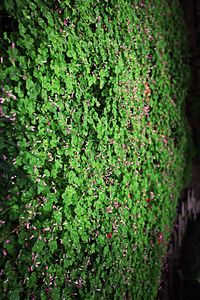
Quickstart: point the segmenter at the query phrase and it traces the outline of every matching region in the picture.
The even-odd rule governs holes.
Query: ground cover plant
[[[188,68],[184,62],[187,50],[182,14],[178,1],[128,1],[124,0],[98,1],[88,0],[42,1],[8,0],[1,4],[2,25],[0,51],[0,123],[1,129],[0,148],[1,154],[0,167],[1,171],[0,246],[1,255],[0,264],[0,294],[3,299],[136,299],[155,299],[160,279],[163,258],[166,254],[168,241],[175,216],[179,193],[187,177],[188,151],[188,129],[183,113],[189,78]]]

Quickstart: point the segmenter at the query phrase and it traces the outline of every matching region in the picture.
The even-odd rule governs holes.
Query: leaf
[[[106,245],[104,248],[103,253],[104,257],[110,254],[110,251],[108,246]]]
[[[48,200],[47,204],[46,202],[45,205],[43,207],[44,212],[51,212],[53,210],[52,205],[52,201]]]
[[[104,85],[105,81],[104,77],[105,77],[107,73],[106,72],[104,69],[101,69],[100,72],[100,89],[102,89]]]
[[[62,221],[62,213],[59,211],[57,211],[53,213],[53,217],[57,224],[60,225]]]
[[[11,300],[20,300],[20,289],[17,289],[13,291],[9,291],[8,294],[8,298],[6,299]]]
[[[44,174],[47,178],[50,177],[50,173],[46,168],[44,171]]]
[[[68,269],[69,267],[73,265],[74,262],[73,261],[71,258],[72,257],[65,259],[64,262],[64,268]]]
[[[76,229],[75,231],[73,227],[70,231],[70,235],[73,243],[73,245],[78,245],[80,243],[78,231]]]
[[[53,254],[55,251],[56,249],[57,251],[57,241],[56,240],[52,240],[48,242],[48,245],[51,253]]]
[[[69,58],[73,57],[73,52],[70,50],[67,51],[67,55]]]
[[[12,257],[13,253],[15,253],[16,245],[16,244],[14,240],[14,238],[10,237],[9,236],[10,243],[6,244],[4,240],[4,247]]]
[[[69,184],[75,183],[76,181],[76,174],[72,171],[69,172],[67,177],[68,177]]]
[[[100,139],[103,137],[103,133],[104,129],[101,122],[99,121],[97,124],[97,134],[98,132],[97,138]]]
[[[34,87],[34,83],[33,82],[29,77],[26,81],[26,86],[27,90],[28,90]]]
[[[96,83],[96,77],[94,76],[88,76],[87,79],[88,79],[88,83],[89,87]]]
[[[19,31],[22,36],[26,33],[26,29],[23,25],[21,21],[19,24]]]
[[[56,300],[60,298],[61,292],[61,291],[60,287],[55,287],[57,288],[54,288],[51,294],[52,300]]]
[[[20,215],[19,205],[15,204],[11,207],[10,217],[9,215],[10,220],[16,220],[16,218],[18,218],[19,213]]]
[[[37,186],[38,194],[42,193],[46,190],[46,186],[44,186],[43,181],[40,181]]]
[[[41,239],[42,240],[37,240],[35,244],[34,244],[32,248],[32,252],[42,253],[45,246],[46,245],[44,241]]]
[[[50,13],[48,12],[46,12],[45,16],[47,19],[50,26],[54,27],[54,21]]]
[[[21,229],[18,235],[18,242],[21,246],[22,245],[25,243],[25,238],[28,238],[28,233],[23,229]]]
[[[42,18],[38,17],[37,20],[38,24],[44,29],[46,29],[47,25],[46,24]],[[21,23],[20,22],[20,24],[21,24]]]
[[[29,288],[33,288],[37,283],[37,277],[35,272],[34,271],[31,275],[30,273],[28,284]]]
[[[66,92],[69,96],[73,91],[73,83],[72,78],[68,75],[66,75],[65,84],[67,89]]]
[[[65,202],[66,206],[75,205],[76,205],[76,204],[78,200],[78,196],[76,191],[73,187],[69,186],[71,187],[66,188],[65,192],[62,196],[63,200],[64,198],[64,204]]]

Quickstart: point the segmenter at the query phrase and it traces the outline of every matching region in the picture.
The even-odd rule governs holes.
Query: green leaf
[[[22,245],[23,244],[25,243],[25,238],[28,238],[28,233],[26,231],[21,229],[18,235],[18,243]]]
[[[37,283],[37,277],[35,272],[33,273],[29,276],[29,279],[28,284],[29,288],[34,288]]]
[[[50,177],[50,173],[46,168],[44,171],[44,174],[47,178]]]
[[[32,89],[34,87],[34,83],[33,82],[29,77],[26,81],[26,86],[27,90]]]
[[[43,293],[42,291],[41,296],[41,300],[47,300],[48,299],[44,291]]]
[[[19,207],[19,205],[15,204],[11,207],[10,211],[11,209],[10,216],[10,220],[16,220],[16,219],[18,216],[20,212]]]
[[[69,172],[67,178],[68,176],[68,180],[69,184],[74,184],[72,183],[76,182],[76,174],[72,171]]]
[[[53,217],[56,222],[58,225],[61,224],[62,220],[62,213],[59,211],[57,211],[53,213]]]
[[[38,17],[37,20],[38,24],[44,29],[46,29],[47,25],[46,24],[42,18]]]
[[[69,50],[67,51],[67,55],[69,58],[73,57],[73,51]]]
[[[11,300],[20,300],[20,290],[16,289],[18,290],[13,291],[9,291],[8,294],[8,298],[6,299]]]
[[[64,199],[64,203],[68,206],[71,205],[75,205],[75,201],[77,198],[76,191],[73,187],[69,186],[65,189],[65,191],[62,195],[63,201]]]
[[[48,242],[48,245],[51,253],[53,254],[55,251],[56,249],[57,251],[57,241],[56,240],[52,240]]]
[[[47,203],[45,203],[45,205],[43,207],[44,212],[51,212],[53,208],[52,207],[52,201],[49,199]]]
[[[56,300],[60,298],[61,293],[61,289],[58,287],[56,288],[54,288],[51,294],[52,300]]]
[[[22,23],[23,22],[19,22],[19,31],[22,36],[26,33],[26,29]]]
[[[73,83],[72,78],[68,75],[66,75],[65,84],[67,89],[66,92],[68,95],[72,93],[73,91]]]
[[[42,240],[37,240],[32,249],[32,252],[42,253],[45,246],[46,245],[44,241],[41,239]]]
[[[50,13],[48,12],[49,13],[46,12],[45,16],[48,20],[48,22],[50,26],[54,27],[54,21]]]
[[[92,76],[88,76],[87,79],[88,79],[89,87],[96,83],[96,77]]]

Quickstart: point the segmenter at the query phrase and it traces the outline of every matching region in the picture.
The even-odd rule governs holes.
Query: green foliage
[[[162,259],[165,254],[170,230],[173,224],[178,197],[186,177],[188,138],[183,110],[190,72],[184,62],[187,46],[181,12],[178,1],[144,1],[112,1],[30,1],[3,1],[2,10],[15,21],[13,29],[2,34],[0,74],[2,117],[7,119],[0,123],[2,135],[0,146],[2,158],[26,175],[21,176],[16,172],[8,176],[6,190],[1,189],[0,225],[2,229],[1,240],[1,282],[0,293],[3,299],[105,299],[155,299],[161,271]]]

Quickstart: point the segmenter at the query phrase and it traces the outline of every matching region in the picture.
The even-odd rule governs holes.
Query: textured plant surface
[[[0,58],[0,129],[1,175],[0,224],[1,228],[0,291],[1,299],[85,299],[139,299],[155,300],[162,266],[174,220],[179,193],[185,181],[188,147],[188,131],[183,113],[184,103],[189,79],[188,70],[183,60],[187,51],[182,14],[177,1],[132,1],[124,0],[96,1],[92,0],[38,1],[8,0],[1,4],[1,19],[10,25],[1,31]]]

